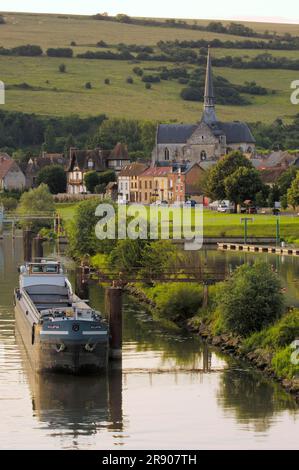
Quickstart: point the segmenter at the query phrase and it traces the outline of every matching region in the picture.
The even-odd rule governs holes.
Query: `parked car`
[[[230,212],[230,211],[229,207],[225,204],[221,203],[223,204],[219,204],[217,208],[217,212],[226,213]]]
[[[195,207],[197,203],[195,200],[187,200],[185,203],[185,205],[193,207]]]

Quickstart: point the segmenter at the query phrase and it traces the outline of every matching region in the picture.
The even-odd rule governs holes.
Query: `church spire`
[[[208,47],[207,63],[206,70],[205,86],[204,101],[204,109],[203,113],[202,120],[208,124],[212,123],[217,121],[215,110],[215,101],[213,85],[212,68],[211,62],[210,47]]]

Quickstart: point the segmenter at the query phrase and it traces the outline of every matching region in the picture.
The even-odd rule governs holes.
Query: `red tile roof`
[[[141,177],[161,177],[166,176],[170,173],[172,173],[172,167],[170,166],[168,167],[151,167],[144,171],[140,176]]]
[[[10,160],[6,159],[1,160],[1,157],[0,160],[0,180],[4,178],[10,169],[16,165],[15,161],[11,159]]]
[[[144,172],[147,168],[147,165],[142,163],[136,162],[125,166],[121,171],[120,170],[119,176],[123,177],[130,176],[137,176]]]

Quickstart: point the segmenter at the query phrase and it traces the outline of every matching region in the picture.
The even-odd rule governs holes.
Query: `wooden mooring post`
[[[111,286],[113,287],[107,287],[105,293],[105,308],[109,323],[110,333],[110,342],[109,355],[111,359],[121,359],[122,355],[122,296],[123,292],[121,287]]]
[[[24,260],[25,262],[29,262],[32,261],[32,246],[33,232],[29,229],[24,229],[23,232],[23,244],[24,256]]]
[[[75,278],[75,291],[78,296],[79,297],[83,299],[88,299],[89,297],[89,282],[88,284],[89,276],[89,267],[82,264],[80,266],[76,267]]]
[[[38,236],[33,238],[33,248],[34,258],[38,259],[42,259],[43,257],[43,243],[44,239],[38,235]]]

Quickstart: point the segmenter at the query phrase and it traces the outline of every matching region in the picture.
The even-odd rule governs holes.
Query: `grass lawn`
[[[271,237],[275,238],[276,234],[276,224],[278,219],[280,224],[280,234],[281,238],[291,241],[299,240],[299,216],[280,216],[253,214],[255,215],[231,214],[224,214],[208,210],[204,210],[204,227],[203,225],[204,236],[226,237],[233,236],[244,236],[244,223],[241,223],[241,218],[245,217],[249,217],[253,218],[253,222],[248,222],[248,236],[267,237]],[[56,210],[65,221],[71,220],[74,216],[77,203],[63,203],[61,204],[56,204]],[[182,209],[176,207],[175,211],[181,211]]]

